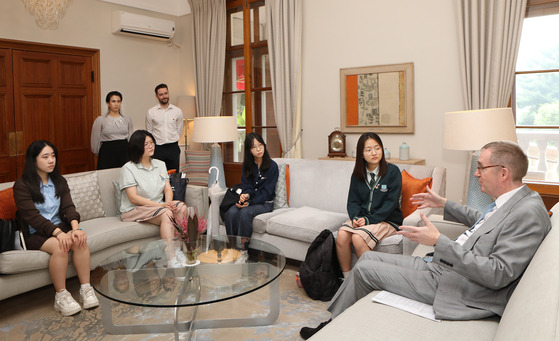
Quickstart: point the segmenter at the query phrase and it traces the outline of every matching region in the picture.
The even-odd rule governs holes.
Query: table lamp
[[[493,199],[489,196],[481,192],[478,180],[474,175],[477,168],[477,164],[479,156],[479,151],[485,144],[495,141],[507,141],[518,143],[516,132],[516,128],[513,115],[511,108],[499,108],[495,109],[484,109],[464,111],[448,112],[444,114],[444,148],[454,150],[466,150],[471,152],[469,156],[469,168],[466,174],[463,202],[470,207],[482,211]]]
[[[217,167],[218,172],[211,172],[209,176],[208,185],[211,186],[216,180],[222,189],[226,189],[221,148],[218,143],[235,141],[238,139],[237,124],[236,117],[230,116],[213,116],[211,117],[198,117],[194,118],[193,129],[193,141],[199,143],[212,143],[210,161],[210,167]]]

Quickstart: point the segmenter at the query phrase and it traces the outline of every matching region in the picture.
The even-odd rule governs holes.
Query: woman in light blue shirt
[[[90,255],[86,234],[79,226],[80,216],[75,209],[66,180],[60,174],[57,162],[58,153],[56,147],[48,141],[34,141],[27,150],[24,170],[21,178],[14,183],[14,197],[18,211],[17,216],[28,249],[45,251],[50,254],[49,269],[52,281],[56,291],[54,309],[61,312],[65,316],[72,315],[81,311],[82,307],[77,303],[66,289],[66,280],[69,254],[72,250],[72,262],[76,270],[81,285],[80,290],[80,299],[84,309],[96,307],[99,303],[90,284]]]

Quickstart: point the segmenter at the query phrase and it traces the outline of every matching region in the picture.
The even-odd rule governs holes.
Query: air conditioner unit
[[[169,40],[175,35],[175,21],[157,18],[120,11],[114,11],[112,14],[112,32],[116,34],[123,34],[161,40]]]

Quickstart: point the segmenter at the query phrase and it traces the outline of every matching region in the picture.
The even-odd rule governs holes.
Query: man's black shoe
[[[325,326],[330,322],[331,322],[331,319],[328,320],[319,324],[317,327],[313,328],[307,327],[303,327],[300,331],[300,336],[305,340],[306,340],[311,337]]]

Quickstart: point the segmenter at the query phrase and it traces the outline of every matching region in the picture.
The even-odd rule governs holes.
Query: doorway
[[[27,147],[34,140],[42,139],[51,141],[58,148],[60,169],[63,174],[90,170],[94,170],[94,159],[90,149],[90,132],[93,121],[100,111],[99,60],[100,50],[5,40],[0,40],[0,182],[14,181],[22,172]]]

